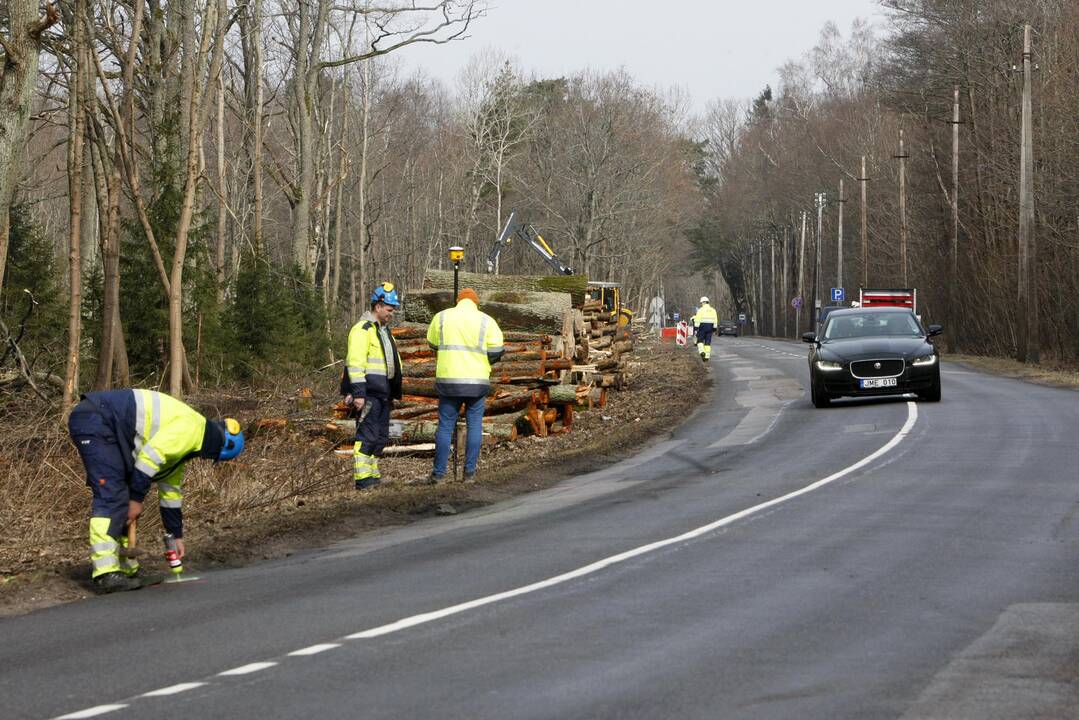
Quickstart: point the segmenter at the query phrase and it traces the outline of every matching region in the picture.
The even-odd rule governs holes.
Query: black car
[[[803,341],[812,343],[809,354],[812,402],[818,408],[827,407],[832,399],[843,396],[874,396],[916,393],[920,399],[931,402],[939,401],[941,397],[939,352],[930,339],[944,330],[941,325],[930,325],[927,332],[913,312],[904,308],[880,307],[836,310],[829,313],[821,333],[806,332],[802,336]]]
[[[721,320],[716,331],[719,336],[725,335],[729,335],[737,337],[739,334],[738,324],[732,320]]]

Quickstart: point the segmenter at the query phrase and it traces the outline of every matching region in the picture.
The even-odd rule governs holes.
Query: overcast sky
[[[797,58],[816,44],[821,26],[830,19],[836,22],[845,37],[854,18],[863,17],[879,24],[881,17],[875,0],[491,0],[491,10],[470,29],[470,38],[447,45],[410,47],[398,57],[405,69],[421,67],[431,75],[452,84],[460,70],[476,52],[492,46],[518,58],[525,73],[548,77],[570,74],[583,69],[614,70],[624,66],[631,75],[647,86],[681,86],[691,94],[694,110],[701,111],[709,100],[722,97],[744,98],[756,95],[766,84],[776,85],[776,68],[788,59]]]

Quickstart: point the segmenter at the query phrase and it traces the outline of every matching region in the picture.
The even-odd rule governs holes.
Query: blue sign
[[[831,288],[831,300],[834,302],[841,302],[845,301],[845,288]]]
[[[794,309],[799,310],[803,304],[803,300],[801,296],[795,296],[791,301],[791,305]]]
[[[676,311],[676,312],[673,313],[673,322],[677,324],[680,320],[680,313]]]
[[[746,321],[746,316],[744,313],[740,313],[738,317],[739,321],[739,322],[744,324]]]

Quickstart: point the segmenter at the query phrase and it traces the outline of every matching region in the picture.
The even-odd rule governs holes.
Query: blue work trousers
[[[462,403],[466,406],[467,440],[464,473],[471,474],[476,471],[482,443],[482,420],[485,408],[485,396],[468,398],[458,397],[439,397],[439,420],[436,435],[436,449],[433,475],[444,476],[447,471],[452,439]]]

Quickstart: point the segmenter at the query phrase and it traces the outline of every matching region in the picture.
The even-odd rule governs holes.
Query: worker
[[[342,378],[341,392],[356,419],[356,430],[353,454],[353,478],[357,491],[380,485],[381,475],[378,460],[389,441],[390,415],[394,400],[402,397],[402,365],[389,325],[400,302],[398,294],[392,282],[382,282],[374,291],[370,298],[370,308],[350,330],[346,358],[346,368]]]
[[[184,556],[182,505],[182,482],[186,461],[197,456],[222,462],[235,458],[244,449],[244,437],[239,423],[236,419],[210,420],[181,401],[161,392],[141,389],[116,389],[85,394],[70,415],[68,423],[70,434],[83,462],[93,497],[89,529],[93,589],[100,594],[137,589],[142,586],[137,559],[121,556],[121,549],[128,546],[126,527],[140,516],[151,483],[157,482],[161,518],[164,529],[175,537],[179,559]]]
[[[700,306],[692,320],[695,327],[695,332],[697,339],[697,348],[701,358],[706,362],[710,359],[712,334],[718,323],[718,316],[716,311],[710,304],[708,297],[702,296],[700,300]]]
[[[498,361],[503,353],[503,334],[496,321],[478,309],[478,295],[472,288],[460,290],[455,307],[440,311],[432,318],[427,335],[428,344],[437,352],[435,388],[439,398],[439,417],[436,435],[436,449],[433,470],[421,483],[434,484],[443,481],[446,476],[451,444],[461,406],[465,406],[467,434],[464,475],[465,482],[474,482],[482,441],[482,420],[485,409],[485,400],[490,388],[491,364]]]

